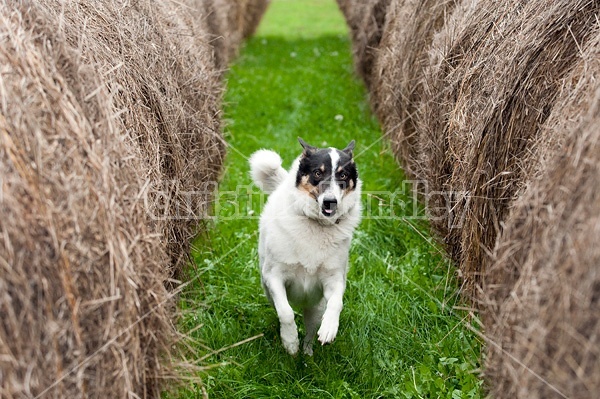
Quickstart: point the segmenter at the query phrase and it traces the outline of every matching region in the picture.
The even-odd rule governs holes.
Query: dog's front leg
[[[298,354],[299,346],[298,331],[294,319],[294,312],[287,299],[286,289],[283,280],[277,276],[264,276],[264,285],[275,308],[280,322],[280,333],[283,345],[287,352],[292,355]]]
[[[318,332],[318,336],[319,342],[323,345],[333,342],[337,334],[339,325],[339,319],[343,306],[343,296],[345,289],[346,282],[345,273],[341,275],[332,276],[324,281],[324,297],[326,301],[326,308],[322,320],[321,326]]]

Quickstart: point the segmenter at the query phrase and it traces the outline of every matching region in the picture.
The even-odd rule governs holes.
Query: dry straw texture
[[[391,0],[370,81],[372,105],[410,175],[424,182],[423,195],[434,227],[459,266],[467,286],[465,292],[480,304],[489,341],[485,372],[493,398],[546,398],[550,397],[595,398],[600,391],[599,316],[600,285],[598,239],[600,235],[600,157],[600,88],[598,82],[600,70],[600,2],[587,0],[561,1],[532,0],[527,2],[490,0],[434,1]]]
[[[385,133],[393,145],[393,150],[409,176],[414,179],[424,178],[417,166],[419,154],[416,121],[416,112],[422,98],[423,90],[423,77],[429,62],[428,52],[434,33],[438,31],[445,22],[444,16],[452,12],[455,1],[424,0],[392,0],[387,17],[373,72],[373,80],[371,101]]]
[[[236,57],[243,40],[248,38],[254,34],[263,15],[270,4],[270,0],[201,0],[203,9],[207,16],[206,20],[209,31],[211,35],[211,41],[215,49],[215,56],[218,68],[222,71],[226,69],[232,59]]]
[[[0,398],[46,397],[69,398],[159,397],[164,378],[172,374],[171,346],[176,333],[172,324],[175,312],[164,282],[186,259],[188,240],[193,233],[194,217],[201,215],[208,199],[203,186],[216,179],[223,157],[219,118],[220,88],[200,12],[179,2],[44,0],[2,3],[0,11],[0,213]]]
[[[336,0],[346,19],[352,38],[353,53],[356,71],[362,78],[369,89],[373,80],[372,76],[376,54],[381,39],[386,18],[387,9],[392,0]]]
[[[494,262],[485,279],[487,306],[486,318],[487,334],[491,342],[488,349],[487,370],[492,386],[492,396],[534,399],[557,397],[594,399],[600,390],[600,259],[598,240],[600,236],[600,32],[597,32],[561,89],[560,98],[533,147],[540,159],[532,165],[531,174],[534,176],[513,206],[495,250]]]
[[[430,43],[408,39],[393,41],[393,33],[386,31],[378,67],[381,99],[377,100],[379,114],[387,130],[403,146],[398,146],[412,174],[428,183],[428,200],[434,227],[447,245],[452,256],[459,264],[471,288],[480,282],[480,273],[484,270],[509,205],[526,176],[523,172],[531,159],[530,142],[535,139],[553,107],[561,81],[579,57],[578,46],[584,45],[596,29],[595,16],[599,4],[590,1],[550,2],[538,0],[525,3],[518,1],[482,1],[468,0],[459,4],[428,2],[397,4],[395,22],[388,25],[389,30],[404,31],[416,37],[432,37]],[[401,60],[407,58],[415,61],[414,72]],[[397,84],[386,74],[395,74],[400,78]],[[389,107],[389,99],[395,103],[395,107]]]

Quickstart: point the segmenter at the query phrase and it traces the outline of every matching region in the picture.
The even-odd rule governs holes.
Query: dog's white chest
[[[303,267],[303,272],[307,277],[316,275],[319,269],[333,263],[337,264],[334,259],[340,257],[344,257],[348,250],[347,245],[343,245],[338,242],[332,242],[316,235],[302,241],[294,241],[293,239],[288,242],[287,251],[280,254],[281,260],[288,264],[301,264]]]
[[[273,218],[273,219],[262,220],[261,231],[261,239],[264,245],[264,249],[268,251],[272,259],[287,264],[300,264],[304,266],[305,272],[309,275],[315,274],[318,268],[331,262],[331,258],[342,256],[349,250],[350,236],[338,231],[337,226],[324,227],[319,226],[316,222],[301,218],[295,218],[291,220]]]

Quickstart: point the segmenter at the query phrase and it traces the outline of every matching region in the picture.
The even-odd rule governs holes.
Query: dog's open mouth
[[[322,207],[321,206],[322,213],[324,216],[329,217],[333,216],[336,212],[337,206],[337,201],[324,201]]]

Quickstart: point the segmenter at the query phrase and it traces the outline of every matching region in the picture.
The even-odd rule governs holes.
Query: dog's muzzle
[[[337,207],[337,200],[334,198],[324,198],[323,201],[322,205],[321,210],[324,216],[330,217],[334,215],[336,211]]]

